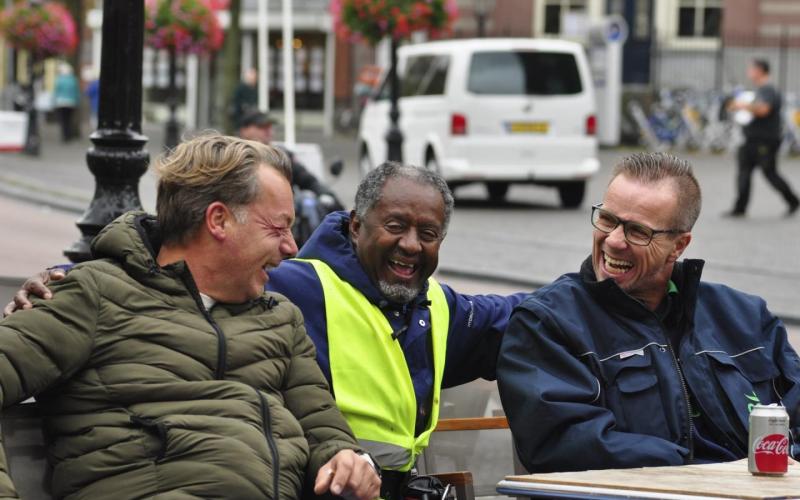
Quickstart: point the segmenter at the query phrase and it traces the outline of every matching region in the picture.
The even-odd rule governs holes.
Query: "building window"
[[[720,37],[722,16],[722,0],[680,0],[678,16],[678,26],[677,33],[679,37],[700,37],[715,38]]]
[[[544,34],[558,35],[562,33],[563,27],[563,17],[568,13],[585,13],[587,8],[587,0],[546,0],[544,6]]]

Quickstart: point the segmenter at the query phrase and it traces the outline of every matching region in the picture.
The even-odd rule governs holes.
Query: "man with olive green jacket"
[[[122,499],[256,498],[291,499],[307,492],[343,494],[363,500],[377,496],[380,480],[370,464],[355,453],[360,450],[333,400],[315,360],[314,346],[306,335],[300,311],[281,295],[262,292],[266,275],[262,270],[297,251],[289,230],[293,209],[286,156],[266,146],[221,136],[207,136],[182,144],[160,164],[158,220],[143,213],[127,213],[105,228],[91,244],[95,260],[74,267],[61,282],[53,285],[54,298],[0,321],[0,397],[4,408],[35,394],[42,410],[53,472],[52,493],[57,498]],[[2,459],[0,498],[17,496]]]

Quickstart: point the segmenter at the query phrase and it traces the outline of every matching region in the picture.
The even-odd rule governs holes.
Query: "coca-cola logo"
[[[754,451],[756,466],[760,472],[786,472],[788,465],[788,453],[789,443],[788,436],[780,434],[770,434],[758,438],[754,444]]]

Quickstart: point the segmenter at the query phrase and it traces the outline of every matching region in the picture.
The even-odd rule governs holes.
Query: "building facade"
[[[688,88],[700,91],[715,89],[724,90],[746,83],[746,62],[754,57],[763,57],[771,62],[776,82],[787,91],[800,88],[800,5],[797,0],[532,0],[532,36],[577,38],[568,29],[575,18],[585,17],[588,22],[596,22],[604,15],[615,14],[625,17],[631,33],[624,47],[623,81],[628,87],[639,86],[650,88]]]

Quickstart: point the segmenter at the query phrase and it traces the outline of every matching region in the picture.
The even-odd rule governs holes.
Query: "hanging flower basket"
[[[158,49],[174,50],[180,54],[191,53],[195,54],[215,52],[221,48],[224,36],[216,14],[216,7],[220,2],[215,2],[211,0],[145,0],[146,11],[145,26],[146,42],[149,46]]]
[[[340,38],[352,41],[365,41],[373,45],[385,37],[390,36],[398,40],[408,38],[414,31],[425,31],[434,39],[448,33],[457,15],[456,0],[331,0],[331,10],[336,31]]]
[[[37,59],[66,55],[74,52],[78,42],[75,22],[69,12],[63,5],[52,2],[33,5],[26,2],[13,4],[0,14],[0,33],[12,47],[30,52]]]

